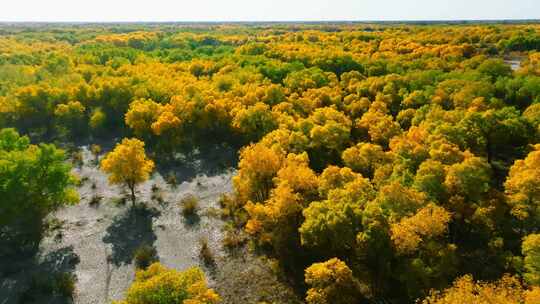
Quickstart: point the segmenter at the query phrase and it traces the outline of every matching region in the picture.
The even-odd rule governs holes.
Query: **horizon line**
[[[493,18],[473,19],[464,18],[466,19],[393,19],[383,20],[355,19],[330,20],[318,19],[292,20],[189,20],[185,21],[179,20],[166,20],[162,21],[156,20],[112,20],[108,21],[98,20],[70,20],[60,21],[26,20],[12,21],[4,20],[0,20],[0,24],[23,24],[27,23],[50,24],[132,24],[136,23],[157,24],[172,24],[176,23],[183,24],[212,23],[212,24],[243,23],[328,23],[398,23],[403,22],[407,23],[424,22],[540,22],[540,18]]]

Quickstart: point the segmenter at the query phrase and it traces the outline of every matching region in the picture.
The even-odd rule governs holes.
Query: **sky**
[[[472,20],[507,19],[540,19],[540,0],[0,0],[0,21],[60,21],[64,22],[75,21],[85,22],[144,21],[320,21],[346,20],[350,21],[427,20]]]

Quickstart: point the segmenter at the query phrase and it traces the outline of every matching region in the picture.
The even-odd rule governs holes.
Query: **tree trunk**
[[[492,162],[493,154],[492,149],[491,142],[488,136],[486,136],[486,143],[487,157],[487,161],[490,166],[493,167]]]
[[[132,205],[134,208],[135,204],[135,199],[136,201],[135,192],[135,185],[129,185],[129,186],[131,193],[131,197]]]

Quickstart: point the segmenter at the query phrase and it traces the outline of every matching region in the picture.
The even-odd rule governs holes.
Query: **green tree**
[[[487,59],[478,66],[477,70],[484,74],[488,75],[492,80],[496,80],[499,77],[506,77],[511,75],[512,71],[511,67],[502,60],[500,59]]]
[[[374,198],[375,192],[369,181],[359,175],[356,179],[346,184],[341,188],[330,190],[328,194],[328,200],[320,202],[312,202],[303,212],[305,220],[299,230],[301,235],[301,241],[304,246],[317,248],[326,254],[347,255],[354,248],[356,240],[356,236],[362,229],[362,213],[366,203]]]
[[[454,195],[458,195],[474,201],[480,199],[481,195],[485,193],[490,189],[491,171],[490,167],[484,158],[474,157],[468,157],[461,163],[455,164],[449,167],[447,173],[444,183],[450,193]]]
[[[446,172],[444,165],[437,161],[431,159],[422,163],[416,173],[414,180],[413,186],[420,191],[428,194],[430,198],[434,199],[438,201],[443,201],[445,197],[446,193],[446,189],[444,183]]]
[[[534,135],[535,135],[532,141],[534,143],[540,143],[540,103],[535,103],[531,105],[523,112],[523,117],[530,123],[533,129]]]
[[[65,162],[66,158],[64,152],[53,145],[44,144],[36,145],[30,145],[28,137],[21,137],[14,129],[2,129],[0,133],[0,195],[2,199],[0,203],[0,255],[13,253],[18,250],[35,249],[42,235],[44,219],[48,214],[64,205],[78,202],[78,195],[74,189],[75,179],[70,173],[71,167]]]
[[[465,131],[463,136],[470,148],[479,155],[485,153],[488,163],[492,163],[496,156],[501,155],[516,155],[516,151],[527,143],[532,134],[532,129],[525,118],[521,117],[520,112],[516,109],[512,107],[507,107],[497,110],[490,110],[479,112],[471,112],[467,113],[464,119],[457,125]]]
[[[87,123],[85,115],[86,108],[78,101],[71,101],[65,104],[58,104],[55,109],[54,114],[58,121],[58,126],[60,129],[60,133],[67,134],[74,136],[79,136],[83,134],[83,132],[87,130]]]
[[[363,174],[364,176],[372,178],[376,169],[380,166],[390,162],[391,160],[391,156],[384,152],[382,147],[378,145],[369,143],[358,143],[357,145],[347,149],[342,154],[342,159],[348,167]]]
[[[522,245],[522,253],[524,256],[524,264],[525,272],[524,277],[527,282],[532,285],[540,286],[540,234],[530,234],[524,238]]]
[[[242,133],[249,141],[256,141],[262,138],[266,134],[277,128],[278,124],[275,115],[270,110],[269,106],[263,103],[259,102],[245,109],[240,110],[235,116],[232,122],[232,126]]]

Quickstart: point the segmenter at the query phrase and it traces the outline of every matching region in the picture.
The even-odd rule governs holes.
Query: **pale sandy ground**
[[[53,214],[62,223],[62,228],[53,232],[42,241],[37,259],[33,262],[21,262],[16,272],[0,278],[0,304],[16,304],[19,293],[27,286],[29,277],[36,271],[70,271],[77,276],[75,304],[107,304],[114,300],[121,299],[134,277],[135,268],[132,262],[133,253],[142,243],[156,247],[160,261],[166,266],[181,270],[194,266],[202,267],[206,271],[210,286],[224,293],[224,303],[256,303],[267,300],[277,303],[294,303],[294,296],[288,288],[277,281],[265,263],[245,250],[239,256],[231,257],[223,248],[221,242],[224,222],[217,216],[219,209],[218,201],[221,194],[232,191],[233,169],[224,169],[214,174],[205,173],[197,175],[198,167],[213,166],[204,163],[196,164],[189,174],[180,174],[179,185],[175,187],[168,185],[160,173],[155,173],[150,180],[138,187],[138,203],[146,206],[147,211],[139,212],[131,210],[130,203],[119,205],[112,202],[124,194],[123,188],[108,185],[107,176],[98,170],[87,147],[83,147],[84,166],[73,170],[82,178],[88,178],[79,189],[81,200],[78,205],[64,208]],[[188,219],[183,217],[178,202],[187,195],[196,195],[200,200],[198,216]],[[212,270],[204,266],[199,255],[200,238],[207,238],[211,251],[215,254],[217,266]],[[160,188],[163,203],[151,199],[153,184]],[[88,203],[96,193],[103,197],[99,206],[92,206]],[[67,303],[66,299],[40,299],[37,303]],[[236,153],[217,148],[216,153]],[[92,189],[93,182],[97,186]]]

